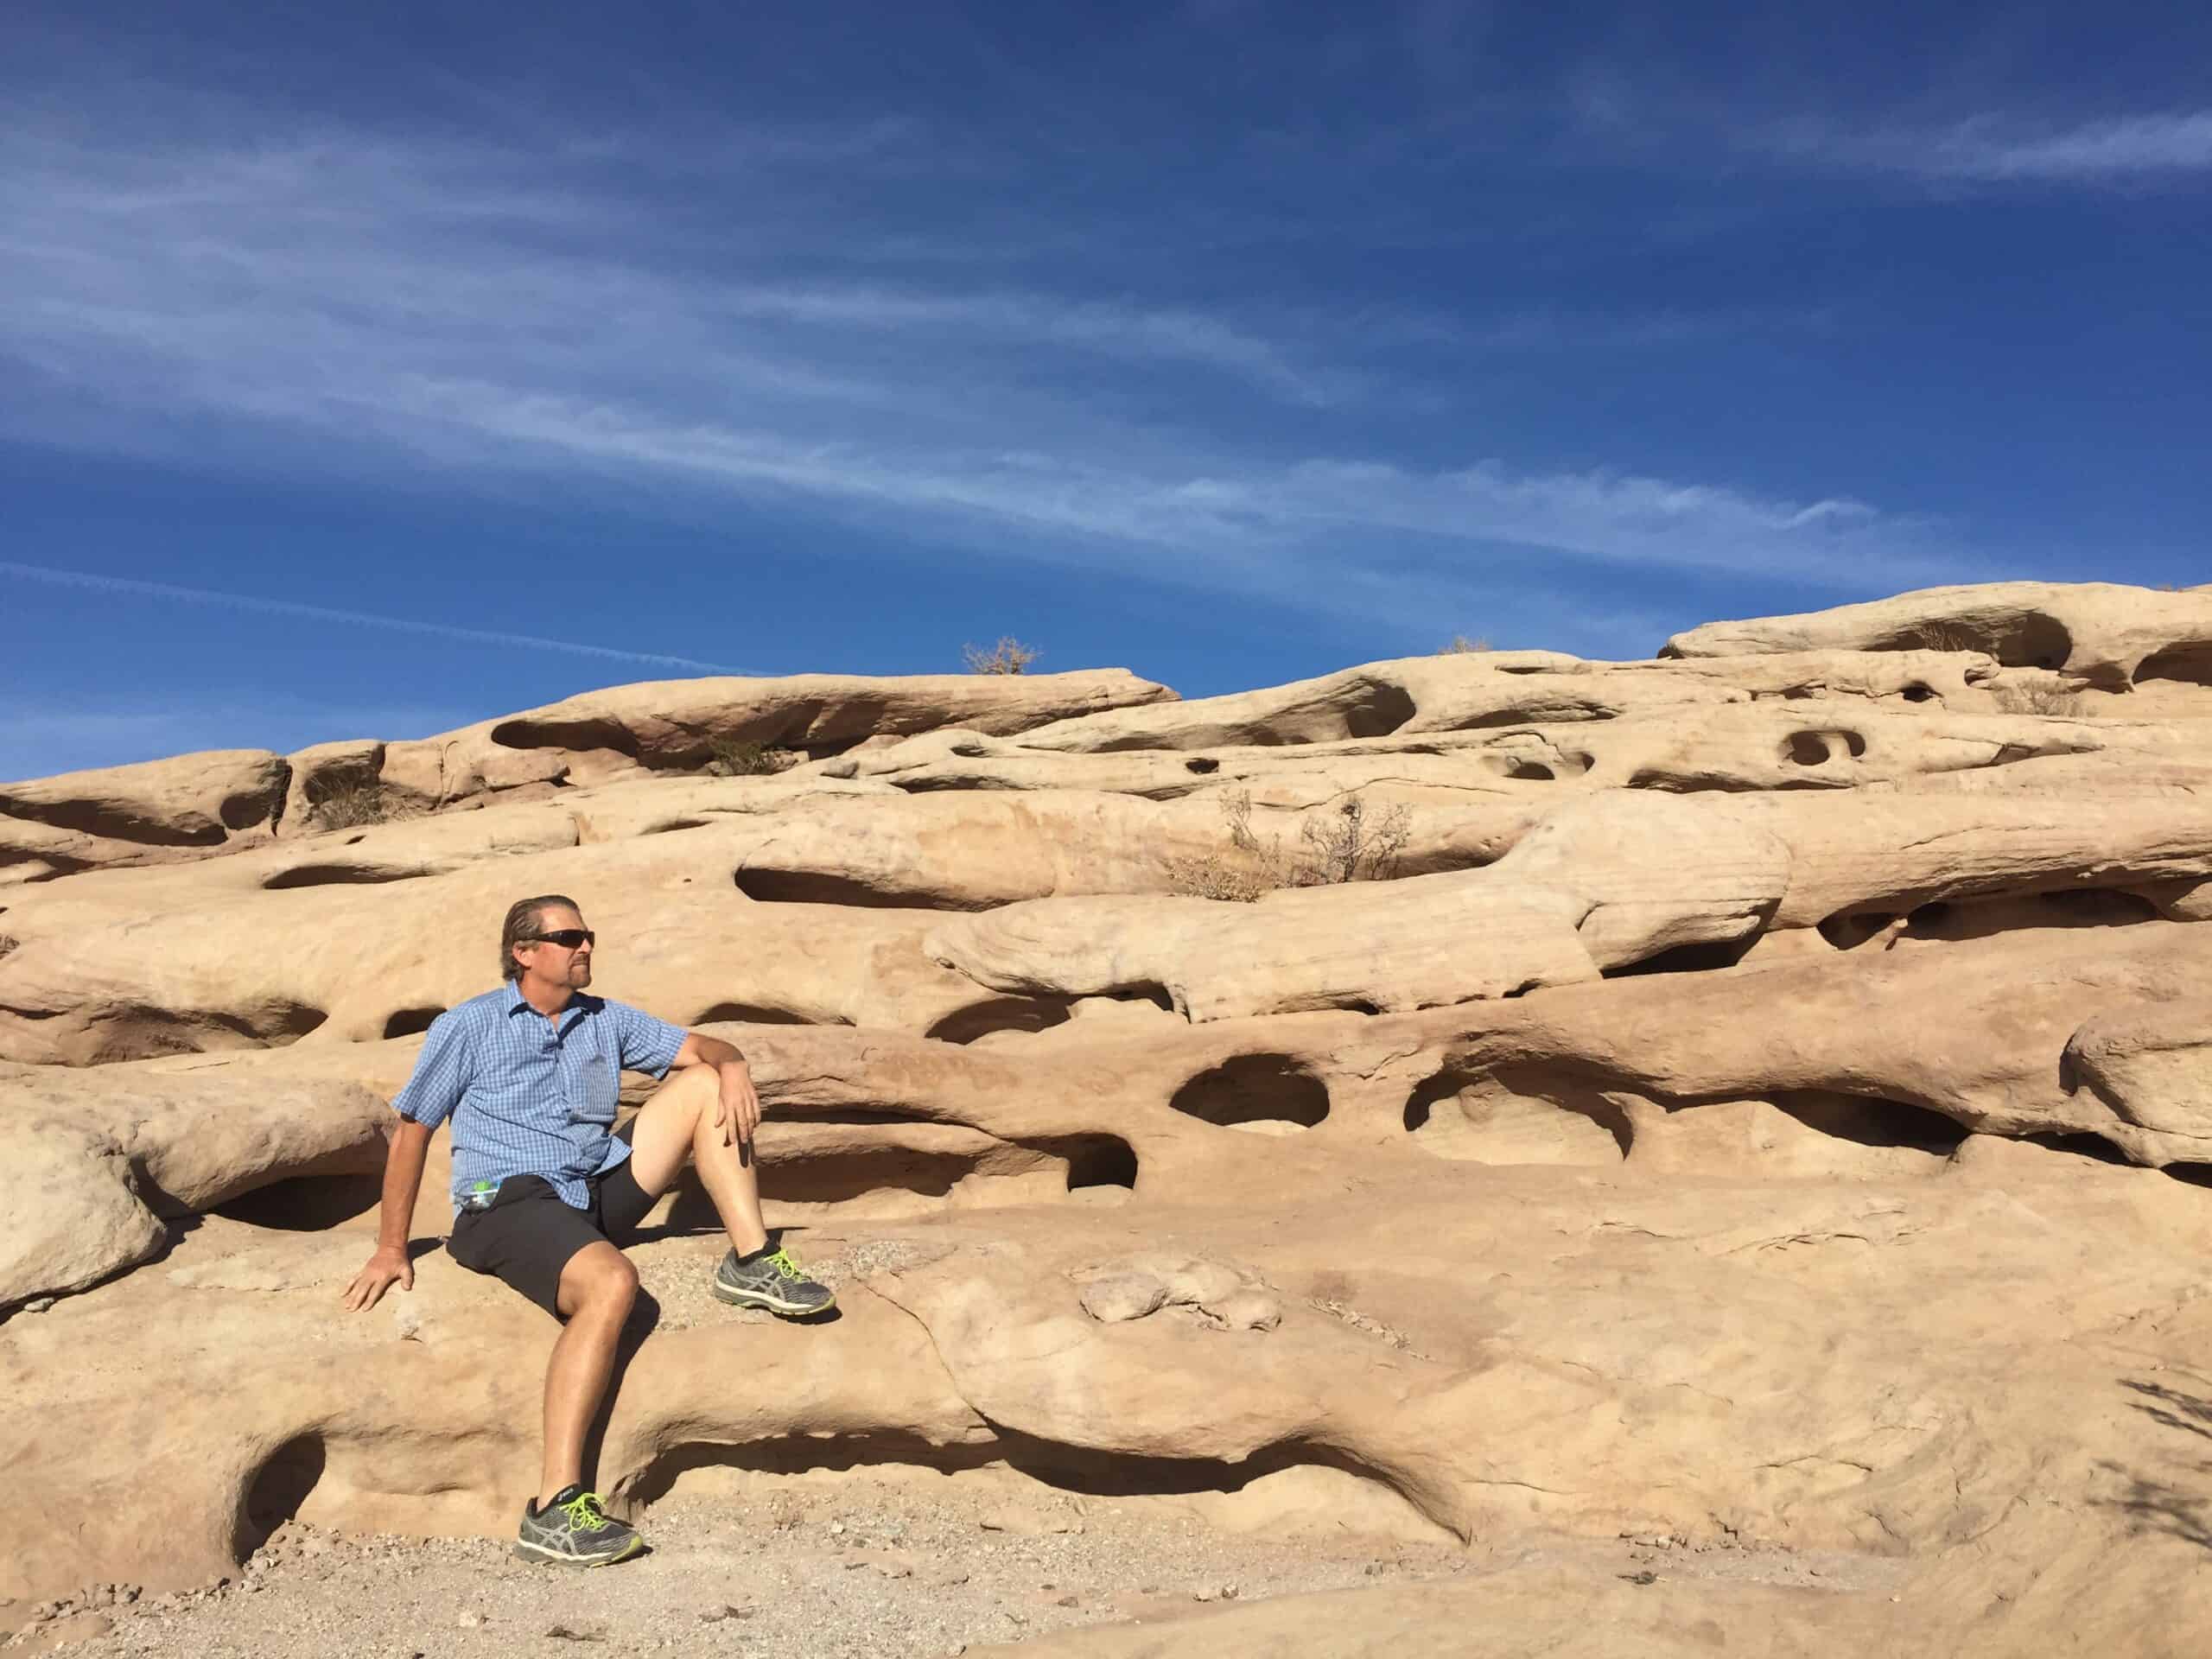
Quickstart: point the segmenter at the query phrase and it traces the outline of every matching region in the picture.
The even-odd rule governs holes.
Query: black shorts
[[[550,1182],[532,1174],[504,1179],[489,1209],[461,1211],[455,1220],[447,1248],[454,1260],[466,1268],[498,1277],[558,1319],[557,1288],[563,1268],[577,1252],[595,1242],[623,1243],[637,1228],[655,1201],[638,1184],[627,1158],[612,1170],[589,1179],[590,1208],[579,1210],[563,1200]]]

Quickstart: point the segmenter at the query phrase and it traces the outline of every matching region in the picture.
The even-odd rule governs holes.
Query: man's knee
[[[589,1310],[626,1313],[634,1301],[639,1286],[635,1264],[612,1243],[601,1243],[580,1251],[563,1271],[564,1290],[569,1291],[576,1313]]]
[[[648,1104],[662,1106],[664,1109],[681,1113],[687,1121],[696,1122],[702,1114],[710,1110],[717,1097],[719,1081],[711,1067],[699,1066],[686,1068],[664,1082]]]

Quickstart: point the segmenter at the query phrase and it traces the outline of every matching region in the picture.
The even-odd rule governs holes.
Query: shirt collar
[[[569,1001],[556,1017],[556,1020],[565,1020],[571,1014],[596,1012],[603,1004],[603,1000],[587,993],[574,993]],[[521,993],[518,979],[506,981],[507,998],[504,1014],[509,1017],[524,1010],[536,1014],[537,1011]]]

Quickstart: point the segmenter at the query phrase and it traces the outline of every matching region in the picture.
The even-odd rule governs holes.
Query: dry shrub
[[[1486,637],[1479,636],[1471,639],[1463,634],[1455,633],[1451,641],[1434,654],[1462,654],[1491,652],[1495,649]]]
[[[1010,636],[1002,636],[988,652],[971,644],[963,645],[963,658],[969,672],[987,675],[1018,675],[1026,672],[1031,664],[1041,658],[1041,651],[1027,645]]]
[[[1356,794],[1340,804],[1333,823],[1309,817],[1301,826],[1302,858],[1294,871],[1294,885],[1309,886],[1391,879],[1395,874],[1398,859],[1411,835],[1410,812],[1402,805],[1392,806],[1370,820],[1365,803]]]
[[[766,776],[779,773],[798,763],[803,757],[796,752],[753,741],[742,741],[720,736],[709,741],[710,759],[705,769],[712,774],[725,776]]]
[[[1993,695],[1999,710],[2006,714],[2056,716],[2081,716],[2088,712],[2083,698],[2069,688],[2053,684],[2006,685],[1995,688]]]
[[[1277,889],[1392,879],[1411,833],[1410,812],[1401,804],[1373,816],[1357,794],[1341,802],[1332,821],[1310,817],[1301,824],[1299,849],[1287,855],[1275,836],[1262,841],[1250,828],[1251,798],[1248,790],[1225,795],[1221,803],[1228,834],[1228,844],[1198,857],[1175,859],[1169,864],[1170,889],[1179,895],[1248,903]]]
[[[11,935],[0,933],[0,958],[3,958],[19,948],[20,942]]]
[[[1249,791],[1237,791],[1222,797],[1222,809],[1228,833],[1228,845],[1198,856],[1173,859],[1169,865],[1170,889],[1179,895],[1248,904],[1285,884],[1280,850],[1272,839],[1263,845],[1250,829],[1251,798]]]
[[[1986,648],[1978,637],[1961,626],[1949,621],[1939,621],[1919,626],[1913,633],[1919,649],[1947,652],[1974,652],[1986,654]]]
[[[335,830],[382,823],[408,815],[404,805],[372,775],[344,773],[320,778],[310,784],[307,790],[307,811],[322,830]]]

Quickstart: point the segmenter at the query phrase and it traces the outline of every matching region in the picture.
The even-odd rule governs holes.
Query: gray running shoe
[[[646,1548],[637,1530],[606,1513],[600,1496],[573,1484],[541,1509],[527,1504],[513,1553],[526,1559],[583,1567],[604,1566],[625,1560]]]
[[[734,1306],[762,1308],[789,1318],[822,1313],[835,1306],[834,1292],[810,1278],[781,1248],[741,1259],[733,1248],[716,1268],[712,1287],[715,1298]]]

